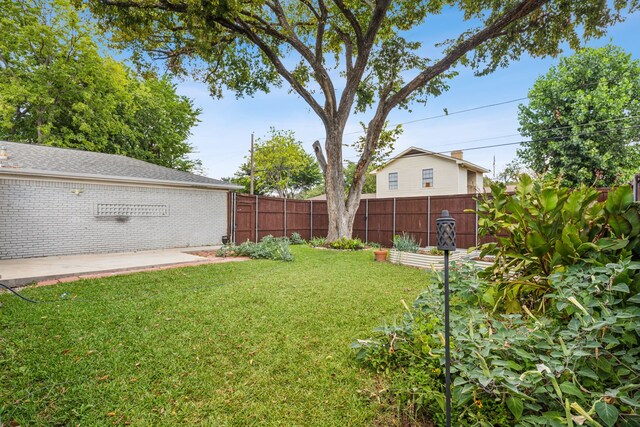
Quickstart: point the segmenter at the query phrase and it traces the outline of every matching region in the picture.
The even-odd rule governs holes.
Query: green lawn
[[[197,425],[220,426],[278,425],[287,426],[352,426],[386,425],[390,420],[372,396],[380,386],[370,372],[359,368],[348,345],[355,339],[369,336],[372,328],[402,313],[401,298],[411,303],[425,283],[426,275],[418,270],[374,262],[371,251],[348,253],[293,246],[295,262],[256,261],[202,266],[120,276],[24,290],[25,296],[53,303],[29,304],[9,294],[0,295],[0,415],[5,426],[14,421],[23,425]],[[59,301],[64,292],[69,300]]]

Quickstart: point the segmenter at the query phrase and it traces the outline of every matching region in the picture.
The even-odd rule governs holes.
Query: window
[[[389,173],[389,190],[393,190],[398,189],[398,173],[396,172],[392,173]]]
[[[433,187],[433,169],[431,168],[429,169],[423,169],[422,172],[422,187]]]

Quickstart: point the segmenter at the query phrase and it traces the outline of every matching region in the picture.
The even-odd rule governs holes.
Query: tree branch
[[[297,37],[292,27],[287,19],[286,15],[279,1],[274,0],[274,3],[266,2],[269,8],[275,13],[279,23],[282,25],[290,36],[279,32],[270,26],[271,30],[277,33],[299,53],[304,58],[314,71],[316,80],[322,89],[325,97],[325,111],[329,114],[333,115],[336,111],[337,105],[335,91],[333,84],[326,70],[323,65],[323,57],[314,55],[310,49]]]
[[[320,143],[317,139],[313,144],[312,146],[317,159],[322,171],[323,175],[327,176],[326,175],[326,173],[327,163]]]
[[[277,71],[308,104],[321,119],[325,125],[329,125],[328,117],[323,109],[313,97],[309,91],[305,89],[303,85],[289,72],[280,59],[275,51],[250,28],[249,24],[237,18],[236,17],[237,24],[222,18],[214,18],[213,19],[222,26],[230,30],[235,31],[246,36],[250,40],[257,45],[273,65]]]
[[[344,32],[339,28],[335,26],[334,30],[341,38],[345,44],[345,56],[346,72],[348,76],[351,73],[353,68],[353,45],[349,36],[349,35]]]
[[[543,6],[548,0],[524,0],[506,12],[491,24],[460,43],[451,50],[446,56],[436,63],[422,72],[397,92],[385,102],[384,108],[389,111],[408,98],[413,92],[422,87],[430,80],[446,71],[458,60],[467,53],[487,41],[500,36],[506,27]]]
[[[356,41],[358,45],[362,44],[364,42],[362,29],[357,19],[350,9],[346,7],[342,0],[333,0],[335,4],[350,24],[356,36]]]
[[[182,3],[173,3],[169,1],[165,0],[159,0],[155,3],[144,2],[140,2],[133,0],[102,0],[102,3],[109,6],[124,7],[142,9],[156,9],[167,10],[177,12],[186,12],[188,8],[186,4]]]
[[[358,86],[361,81],[368,62],[371,51],[375,41],[375,38],[382,24],[391,0],[378,0],[374,8],[369,26],[364,36],[357,36],[357,47],[358,51],[356,61],[351,73],[347,75],[347,81],[340,102],[338,110],[339,119],[343,124],[348,119]],[[347,14],[352,14],[347,9],[344,14],[349,19]],[[341,0],[334,0],[336,4],[341,3]]]

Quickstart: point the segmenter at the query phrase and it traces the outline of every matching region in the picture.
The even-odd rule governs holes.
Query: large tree
[[[110,57],[101,57],[96,39],[98,32],[87,22],[83,22],[69,0],[28,0],[22,1],[0,0],[0,139],[42,144],[125,155],[182,170],[194,170],[200,163],[187,157],[192,149],[187,139],[199,113],[187,98],[178,95],[170,78],[142,77]]]
[[[634,60],[620,49],[611,45],[596,49],[591,48],[581,50],[574,55],[561,59],[559,64],[537,80],[529,93],[529,104],[519,106],[520,132],[533,140],[524,144],[517,154],[534,172],[559,177],[568,186],[586,185],[611,186],[628,181],[632,174],[638,172],[640,161],[640,61]]]
[[[378,149],[379,137],[390,112],[439,94],[447,88],[447,80],[455,75],[455,66],[470,66],[480,74],[486,74],[527,53],[535,56],[556,55],[565,40],[575,49],[582,38],[601,36],[606,27],[622,19],[621,10],[637,10],[638,0],[607,2],[600,0],[464,0],[458,1],[382,0],[88,0],[103,25],[111,31],[116,41],[166,60],[177,73],[194,72],[209,83],[213,96],[221,96],[225,87],[241,97],[286,82],[308,105],[324,124],[326,136],[323,148],[318,142],[314,147],[325,177],[329,219],[328,240],[350,235],[366,172],[373,156]],[[364,145],[346,199],[343,167],[343,132],[353,112],[369,114]],[[407,37],[426,39],[447,30],[432,23],[433,16],[445,12],[453,14],[458,10],[465,29],[445,37],[434,47],[427,48]],[[202,59],[199,65],[183,59]]]
[[[254,151],[254,194],[275,194],[281,197],[293,198],[298,196],[303,192],[319,184],[322,180],[322,175],[319,166],[312,156],[305,151],[300,142],[296,141],[293,131],[282,131],[271,129],[269,138],[265,140],[258,139],[255,144]],[[247,160],[229,181],[245,186],[243,192],[248,193],[250,188],[250,159]]]

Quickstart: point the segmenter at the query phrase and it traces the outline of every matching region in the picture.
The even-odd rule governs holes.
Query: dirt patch
[[[488,262],[492,263],[495,262],[495,258],[493,257],[486,257],[482,258],[478,257],[473,257],[475,258],[471,258],[471,260],[476,261],[484,262]]]

